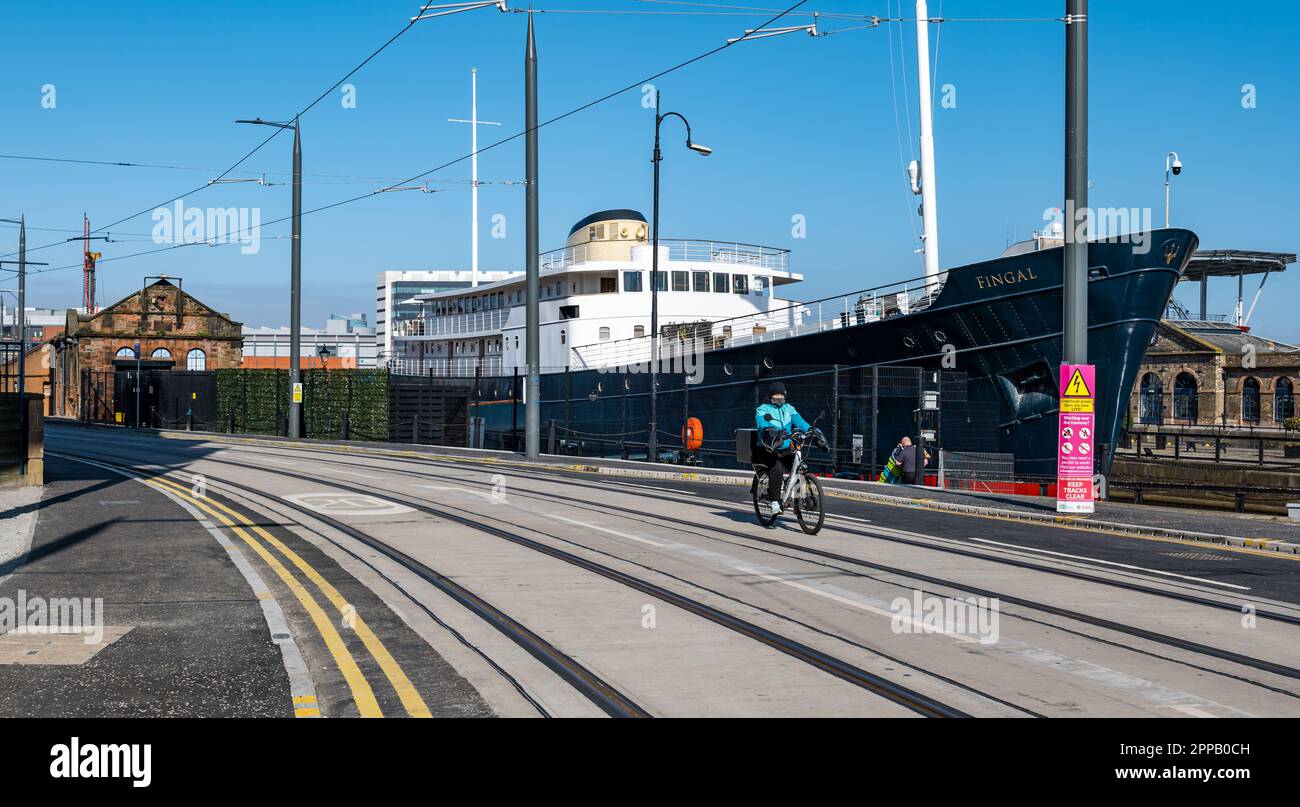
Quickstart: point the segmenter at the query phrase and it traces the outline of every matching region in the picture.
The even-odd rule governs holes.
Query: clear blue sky
[[[917,275],[915,199],[904,191],[897,125],[905,160],[915,153],[914,27],[907,23],[813,39],[802,35],[741,44],[656,81],[667,107],[690,117],[697,140],[716,149],[706,161],[680,147],[681,130],[670,128],[664,164],[663,235],[723,239],[790,247],[805,299]],[[416,0],[229,2],[220,3],[6,3],[0,64],[0,153],[225,169],[271,131],[232,123],[238,117],[290,117],[401,28],[418,7]],[[1095,0],[1092,4],[1091,180],[1093,206],[1148,207],[1162,221],[1164,154],[1176,148],[1187,168],[1174,187],[1173,223],[1197,230],[1205,247],[1296,251],[1300,244],[1290,200],[1300,180],[1296,149],[1300,93],[1294,59],[1300,16],[1291,3],[1261,2],[1249,14],[1223,2]],[[1042,210],[1061,204],[1064,34],[1059,22],[952,22],[939,27],[936,84],[956,87],[957,107],[935,109],[942,260],[946,267],[986,259],[1042,223]],[[479,67],[480,117],[505,124],[482,129],[481,146],[523,128],[522,67],[525,15],[480,11],[418,23],[354,77],[357,107],[344,110],[337,91],[303,117],[305,207],[317,207],[389,184],[319,175],[406,177],[468,153],[468,127],[445,120],[469,115],[469,67]],[[469,264],[467,160],[432,176],[446,192],[386,194],[304,218],[304,324],[318,326],[329,312],[374,312],[373,275],[384,268],[461,268]],[[765,17],[545,13],[538,17],[542,118],[546,119],[712,48]],[[650,113],[635,90],[542,130],[541,248],[561,247],[570,224],[591,211],[612,207],[650,208]],[[0,216],[28,215],[32,247],[65,237],[38,227],[80,231],[83,209],[96,228],[202,184],[217,172],[95,166],[0,159]],[[264,228],[261,253],[243,256],[237,247],[191,247],[102,265],[99,279],[110,301],[126,295],[147,275],[179,275],[196,296],[252,326],[287,322],[288,242],[288,222]],[[488,184],[481,189],[482,268],[520,268],[523,261],[523,187]],[[1300,269],[1270,281],[1252,324],[1267,335],[1300,343]],[[215,186],[185,198],[187,206],[261,207],[263,222],[289,214],[290,186]],[[1060,17],[1062,0],[945,0],[941,12],[948,17]],[[57,308],[79,304],[81,271],[75,267],[30,278],[29,303]],[[290,158],[290,138],[282,135],[232,174],[284,181]],[[481,155],[483,181],[523,178],[521,139]],[[144,215],[112,228],[115,237],[143,239],[98,245],[106,258],[149,249],[153,219]],[[660,11],[682,7],[617,0],[545,0],[537,8]],[[815,0],[802,9],[888,15],[889,0]],[[55,266],[81,263],[79,242],[30,254]],[[1212,286],[1211,310],[1229,312],[1236,283]],[[507,239],[491,238],[491,216],[506,216]],[[891,30],[900,112],[895,117],[890,65]],[[807,238],[792,239],[791,217],[806,216]],[[1258,106],[1243,109],[1241,86],[1255,85]],[[0,253],[16,248],[16,230],[2,228]],[[45,84],[55,85],[55,109],[41,106]],[[1196,291],[1186,285],[1177,296],[1192,304]],[[852,23],[823,21],[829,31]]]

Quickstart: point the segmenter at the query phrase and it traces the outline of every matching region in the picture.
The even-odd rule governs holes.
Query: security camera
[[[1172,173],[1175,175],[1180,175],[1182,168],[1182,164],[1180,160],[1176,159],[1172,162],[1171,167]]]

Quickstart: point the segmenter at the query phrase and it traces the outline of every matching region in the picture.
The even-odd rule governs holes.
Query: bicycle
[[[814,421],[813,428],[806,432],[795,431],[789,435],[794,452],[791,464],[792,472],[784,475],[781,504],[783,510],[792,502],[797,521],[805,534],[816,535],[823,526],[825,515],[823,504],[824,496],[819,478],[808,472],[803,449],[808,445],[827,449],[826,440]],[[768,467],[753,462],[755,475],[751,485],[751,493],[756,517],[762,526],[770,527],[780,515],[771,513],[768,482]]]

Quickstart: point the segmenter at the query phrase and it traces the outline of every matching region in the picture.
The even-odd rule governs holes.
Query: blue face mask
[[[771,404],[779,408],[784,405],[785,401],[785,395],[772,395],[771,398]]]

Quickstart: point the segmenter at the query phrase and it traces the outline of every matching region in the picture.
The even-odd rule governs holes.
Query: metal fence
[[[1300,467],[1300,432],[1281,432],[1284,436],[1264,434],[1260,435],[1156,430],[1125,432],[1121,437],[1116,456],[1141,458],[1155,460],[1200,461],[1217,463],[1248,464],[1263,466]]]

